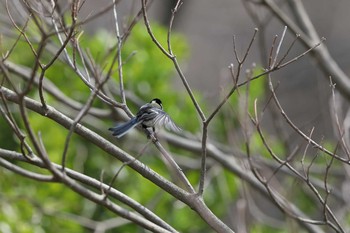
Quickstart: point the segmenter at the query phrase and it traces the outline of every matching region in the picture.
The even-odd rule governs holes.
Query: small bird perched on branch
[[[170,117],[163,109],[162,103],[160,99],[156,98],[151,101],[145,105],[141,106],[135,117],[134,117],[127,122],[108,129],[112,131],[112,135],[119,138],[126,134],[130,130],[139,125],[141,125],[144,129],[151,128],[155,131],[155,126],[165,126],[169,130],[177,132],[181,130],[173,121]]]

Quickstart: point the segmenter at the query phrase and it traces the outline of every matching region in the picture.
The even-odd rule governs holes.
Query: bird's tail
[[[118,138],[122,137],[124,135],[130,130],[132,129],[139,124],[136,118],[132,118],[131,120],[125,123],[123,123],[114,127],[108,129],[111,131],[112,131],[112,135],[117,137]]]

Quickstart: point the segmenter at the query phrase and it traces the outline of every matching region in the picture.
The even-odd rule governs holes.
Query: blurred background
[[[266,19],[263,28],[255,24],[244,1],[221,0],[215,1],[185,1],[174,19],[174,48],[179,51],[181,66],[192,89],[201,96],[201,103],[209,113],[222,99],[232,81],[228,67],[231,63],[236,64],[233,47],[234,36],[238,53],[243,56],[256,28],[260,30],[243,69],[265,68],[273,38],[278,35],[280,39],[285,26],[262,7],[254,8],[256,15]],[[11,232],[7,226],[16,227],[18,222],[27,222],[20,232],[48,232],[52,229],[71,229],[75,232],[92,232],[92,226],[103,225],[110,219],[121,226],[127,222],[97,204],[89,202],[62,185],[40,183],[23,179],[5,169],[0,168],[0,186],[4,194],[0,194],[0,231]],[[186,131],[197,134],[201,130],[198,118],[178,76],[171,63],[154,45],[142,26],[136,26],[124,50],[126,55],[138,50],[135,59],[130,59],[124,69],[126,89],[134,92],[140,99],[130,104],[133,112],[157,89],[149,84],[162,85],[156,92],[166,99],[165,108]],[[322,73],[308,53],[296,62],[272,74],[273,82],[278,86],[277,95],[288,116],[307,134],[314,127],[314,140],[326,139],[332,140],[336,134],[332,123],[331,90],[328,75]],[[282,232],[286,225],[294,225],[264,196],[250,191],[243,179],[234,172],[224,169],[223,165],[212,159],[208,165],[210,185],[206,189],[206,200],[211,209],[226,222],[244,232],[243,222],[257,232]],[[207,225],[186,206],[146,180],[127,167],[118,179],[118,189],[146,206],[180,230],[188,229],[192,232],[205,232]],[[349,19],[350,0],[329,1],[325,0],[310,0],[303,3],[320,37],[326,37],[325,44],[333,57],[345,72],[349,72]],[[105,171],[105,181],[109,181],[121,163],[86,140],[74,135],[70,146],[68,166],[82,173],[98,179]],[[111,60],[110,46],[115,44],[115,23],[111,9],[108,12],[82,25],[79,31],[83,31],[81,44],[97,62],[100,69]],[[238,158],[242,168],[248,169],[246,156],[241,132],[229,138],[231,131],[240,131],[238,111],[222,110],[213,124],[213,140],[225,144],[223,151]],[[84,118],[84,124],[101,135],[130,153],[137,154],[148,139],[130,134],[132,140],[112,138],[107,129],[119,119],[112,118],[111,107],[97,100],[94,107],[102,112],[101,117],[91,116]],[[69,97],[84,104],[90,92],[73,71],[59,61],[45,75],[56,85]],[[67,131],[55,123],[31,113],[30,118],[36,131],[42,131],[45,144],[54,162],[61,163],[62,147]],[[319,201],[302,188],[294,193],[295,185],[302,183],[294,177],[290,178],[287,172],[274,183],[288,198],[289,193],[295,194],[290,200],[311,215],[322,218],[318,205],[309,205]],[[176,2],[169,0],[154,0],[149,10],[152,25],[157,33],[165,38],[170,17],[170,13]],[[198,183],[199,169],[199,154],[170,144],[169,147],[193,184]],[[140,10],[140,1],[121,1],[118,8],[121,29],[127,24],[130,15],[134,15]],[[78,15],[81,20],[92,15],[113,2],[109,0],[86,0]],[[255,153],[260,169],[268,174],[277,166],[263,150],[264,146],[254,141]],[[18,64],[32,67],[33,57],[27,46],[19,43],[9,60],[15,60]],[[1,125],[0,140],[1,147],[18,151],[18,143],[6,123]],[[10,24],[6,10],[5,0],[0,0],[1,22],[1,45],[6,43],[6,35],[15,38],[16,33],[6,31]],[[157,156],[143,156],[140,160],[170,180],[168,171]],[[333,173],[339,193],[348,187],[348,178],[345,172]],[[281,156],[287,157],[290,151],[282,146],[277,135],[271,134],[272,142]],[[48,94],[49,103],[75,118],[76,109],[65,108]],[[298,40],[286,59],[291,59],[307,50]],[[291,144],[305,145],[305,141],[300,139],[293,141],[296,133],[284,124],[286,134]],[[21,21],[23,11],[16,4],[23,1],[13,1],[11,11],[16,20]],[[345,199],[344,195],[334,205],[340,216],[346,218],[349,210],[342,210]],[[287,50],[296,36],[287,30],[281,54]],[[264,126],[272,132],[276,129],[275,117],[265,117]],[[323,177],[319,178],[326,160],[311,169],[320,184]],[[337,100],[347,111],[348,101],[337,93]],[[285,1],[276,1],[279,7],[291,16]],[[137,226],[126,226],[126,232],[142,232]],[[225,106],[234,108],[240,105],[233,101]],[[249,206],[249,200],[256,200],[256,206]],[[310,158],[315,158],[318,154],[312,150]],[[148,154],[157,154],[156,150],[149,149]],[[117,71],[111,81],[117,82]],[[261,99],[267,100],[265,93],[260,95]],[[239,81],[245,81],[244,71]],[[32,223],[44,225],[34,228]],[[295,160],[298,167],[300,161],[298,156]],[[37,93],[31,93],[34,98],[38,98]],[[246,215],[246,208],[252,211]],[[157,23],[165,27],[160,29]],[[31,3],[42,2],[38,0]]]
[[[174,24],[174,31],[182,33],[189,44],[189,58],[181,64],[187,78],[194,89],[200,91],[209,103],[216,104],[221,96],[223,87],[231,80],[228,70],[228,65],[235,62],[233,51],[233,35],[236,39],[237,50],[243,54],[257,26],[248,14],[242,1],[220,0],[216,1],[185,1],[176,16]],[[330,98],[329,78],[318,69],[312,59],[303,58],[293,64],[272,75],[273,79],[279,83],[278,95],[288,115],[300,126],[315,126],[315,135],[328,136],[333,136],[332,124],[330,124],[329,103]],[[346,0],[329,1],[325,0],[302,1],[320,37],[326,37],[325,44],[334,58],[345,72],[349,71],[350,30],[348,9],[350,9],[350,2]],[[264,30],[258,33],[266,38],[265,45],[268,50],[271,46],[273,37],[277,35],[281,36],[284,26],[261,7],[256,13],[260,16],[268,18]],[[154,0],[150,10],[150,18],[168,27],[171,10],[176,1],[166,0]],[[113,17],[110,13],[107,17],[99,18],[90,23],[86,29],[90,33],[94,33],[103,27],[114,30]],[[269,53],[262,54],[259,48],[259,43],[255,43],[246,64],[265,64]],[[139,9],[139,1],[122,2],[121,13],[127,15],[132,11]],[[89,14],[93,9],[97,9],[110,1],[104,0],[99,2],[87,1],[83,12]],[[289,59],[305,51],[305,47],[297,42],[290,54]],[[282,51],[288,48],[295,35],[289,31],[282,47]],[[287,1],[277,1],[280,7],[288,13]],[[179,78],[174,78],[174,84],[181,86]]]
[[[235,63],[233,51],[233,35],[236,39],[237,50],[243,55],[256,27],[259,28],[254,22],[247,11],[243,1],[220,0],[218,1],[185,1],[176,16],[174,24],[174,31],[182,34],[189,45],[188,57],[181,65],[191,86],[202,94],[206,101],[214,105],[220,100],[223,88],[231,79],[227,68],[231,63]],[[316,127],[318,135],[331,136],[333,132],[330,124],[329,107],[329,78],[318,69],[312,59],[301,59],[292,65],[275,73],[272,78],[279,83],[279,98],[285,107],[288,114],[297,124],[302,125],[310,124]],[[325,43],[334,59],[345,72],[349,71],[349,26],[348,22],[350,17],[348,13],[350,2],[346,0],[329,1],[325,0],[310,0],[303,3],[320,37],[326,37]],[[265,48],[270,49],[274,35],[281,36],[284,26],[263,8],[255,7],[256,14],[267,19],[262,31],[260,27],[260,36],[265,38]],[[171,9],[177,1],[169,0],[154,0],[149,10],[150,19],[167,27],[169,22]],[[113,14],[106,14],[102,17],[97,17],[81,28],[86,32],[92,35],[101,31],[100,29],[115,30]],[[254,43],[246,64],[256,64],[263,67],[268,56],[268,51],[262,52],[260,43]],[[82,18],[87,17],[110,3],[109,0],[94,1],[86,0],[80,12]],[[118,12],[124,22],[129,15],[138,11],[140,7],[140,1],[121,1]],[[290,54],[289,59],[305,51],[305,47],[297,42]],[[295,35],[289,31],[282,48],[287,49]],[[287,1],[277,1],[282,10],[288,13]],[[6,8],[3,0],[2,1],[1,18],[7,18]],[[175,77],[172,81],[175,86],[182,87],[180,79]]]

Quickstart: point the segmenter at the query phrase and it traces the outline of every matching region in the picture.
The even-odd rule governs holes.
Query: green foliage
[[[229,101],[230,105],[234,108],[239,108],[239,101],[245,100],[244,99],[248,96],[248,110],[252,115],[254,112],[254,104],[255,100],[260,100],[264,98],[265,98],[266,90],[266,77],[262,76],[258,78],[250,81],[247,85],[240,87],[238,91],[237,89],[235,92],[232,96]],[[257,77],[259,75],[264,71],[261,67],[257,67],[252,70],[251,78]],[[242,78],[242,82],[244,81]]]
[[[264,144],[258,132],[254,132],[250,137],[250,141],[249,146],[250,144],[250,150],[252,154],[256,154],[266,157],[264,158],[269,158],[273,159],[271,154]],[[278,139],[270,138],[265,138],[267,144],[273,153],[279,157],[283,157],[286,153],[286,149],[282,141]]]
[[[254,101],[265,97],[266,91],[266,79],[265,75],[254,80],[252,80],[247,89],[249,98],[249,112],[253,114],[254,112]],[[256,77],[262,73],[263,71],[262,67],[257,67],[252,70],[252,77]]]
[[[3,117],[0,117],[0,132],[9,132],[7,133],[0,133],[0,144],[1,148],[5,148],[9,150],[15,150],[17,147],[18,149],[18,144],[14,138],[15,136],[10,133],[12,131],[10,127],[7,123]],[[2,116],[1,114],[0,116]]]
[[[166,58],[162,52],[156,47],[147,33],[144,25],[137,24],[132,33],[122,48],[122,58],[125,63],[123,66],[123,77],[125,89],[133,92],[146,102],[156,97],[160,98],[163,102],[164,108],[181,127],[194,132],[199,128],[199,122],[188,121],[188,115],[193,116],[193,119],[198,119],[190,98],[182,98],[182,96],[187,96],[185,89],[181,86],[181,90],[177,90],[172,81],[176,75],[174,71],[174,66],[170,59]],[[95,37],[82,39],[81,43],[84,47],[88,47],[91,54],[99,63],[102,68],[107,72],[114,58],[115,54],[109,52],[111,48],[116,46],[115,36],[105,31],[101,31],[94,36]],[[172,34],[172,48],[179,60],[187,56],[188,49],[185,38],[178,34]],[[165,48],[166,44],[167,29],[156,24],[152,24],[153,32]],[[117,71],[117,65],[111,74],[119,86],[119,75]],[[181,114],[179,109],[187,113],[187,115]],[[201,101],[201,97],[197,93],[196,97]],[[138,106],[133,109],[137,111]]]
[[[232,173],[225,170],[220,169],[219,171],[215,171],[215,167],[208,171],[208,175],[210,178],[210,174],[214,173],[215,175],[210,181],[210,185],[206,188],[204,197],[207,204],[214,213],[219,216],[225,216],[227,213],[227,208],[226,207],[232,205],[236,200],[238,193],[239,182],[236,178]]]
[[[62,213],[74,214],[97,220],[105,220],[116,216],[110,212],[82,198],[61,184],[40,183],[24,178],[0,168],[0,230],[5,229],[14,232],[51,232],[58,229],[63,232],[88,232],[73,218],[67,219]],[[189,98],[181,98],[187,96],[184,89],[173,89],[175,74],[172,62],[163,55],[150,39],[143,25],[136,25],[122,49],[124,83],[126,90],[132,91],[147,102],[154,97],[158,97],[162,99],[165,109],[182,128],[194,131],[198,129],[199,123],[190,122],[187,118],[197,119],[196,113]],[[126,167],[120,173],[114,186],[141,203],[145,204],[154,201],[156,213],[170,221],[175,223],[175,227],[184,231],[192,225],[195,213],[182,205],[179,211],[168,212],[172,207],[174,199],[155,188],[153,184]],[[107,184],[122,164],[76,135],[72,136],[67,154],[67,167],[72,168],[98,179],[104,169],[104,180]],[[42,139],[51,161],[61,163],[64,146],[68,133],[66,129],[54,122],[33,112],[28,111],[29,120],[34,132]],[[116,49],[116,40],[115,35],[105,31],[100,31],[96,34],[91,36],[85,34],[80,37],[80,46],[88,52],[95,61],[100,73],[107,74],[114,58]],[[72,69],[58,59],[45,73],[45,77],[52,82],[65,94],[70,98],[85,103],[91,92]],[[10,61],[30,68],[34,67],[35,57],[27,43],[20,39],[9,56]],[[8,124],[0,117],[0,130],[7,133],[0,133],[0,147],[19,151],[18,141],[12,134]],[[180,61],[187,55],[187,46],[185,38],[173,32],[172,42],[174,51]],[[146,155],[140,158],[155,170],[166,177],[170,175],[159,157]],[[74,113],[61,108],[56,99],[46,93],[45,97],[48,104],[74,117]],[[156,36],[164,44],[167,32],[165,28],[154,24],[153,29]],[[54,55],[45,49],[40,60],[44,64],[50,62]],[[118,229],[124,232],[136,232],[140,228],[132,224],[128,224]],[[111,73],[114,81],[109,85],[120,84],[116,64]],[[48,174],[47,172],[27,164],[17,163],[25,168],[39,173]],[[107,108],[106,104],[97,99],[92,106]],[[192,227],[193,230],[205,227],[201,219],[196,218],[199,223]],[[30,94],[32,98],[39,100],[38,91],[34,85],[34,89]],[[5,52],[13,44],[15,40],[7,39],[5,43]],[[28,84],[18,79],[20,89]],[[68,47],[68,53],[72,55],[78,53]],[[104,125],[106,129],[110,126],[111,122],[107,120]],[[35,38],[37,31],[32,30],[30,34]],[[15,105],[10,107],[15,109],[15,119],[18,112]],[[180,114],[179,108],[185,111],[187,115]],[[37,49],[37,44],[32,40],[33,48]],[[81,65],[82,61],[77,58],[77,65]],[[23,123],[18,121],[19,126],[23,129]],[[49,38],[53,41],[58,42],[57,38]],[[29,21],[29,28],[33,27]]]
[[[61,213],[70,213],[100,221],[116,217],[110,211],[80,197],[62,184],[40,183],[24,178],[0,168],[0,232],[10,231],[23,233],[40,232],[54,232],[58,229],[63,232],[90,232],[72,218],[68,218]],[[192,103],[183,87],[175,87],[174,77],[178,76],[174,70],[174,66],[154,44],[143,25],[137,24],[122,49],[124,86],[127,91],[131,91],[147,102],[155,97],[162,99],[165,109],[172,117],[178,125],[188,131],[197,132],[199,128],[198,117]],[[164,192],[129,168],[124,166],[113,186],[149,208],[180,232],[205,232],[209,227],[193,211]],[[67,166],[99,180],[103,170],[103,181],[109,184],[115,173],[124,165],[76,135],[72,135],[67,155]],[[212,124],[216,141],[227,142],[229,133],[241,130],[242,124],[242,99],[248,96],[248,111],[254,116],[254,100],[264,99],[266,80],[262,77],[253,81],[246,87],[242,87],[233,94]],[[227,214],[227,206],[233,204],[237,197],[240,181],[231,173],[213,166],[208,171],[210,182],[205,193],[205,200],[211,210],[221,218]],[[81,47],[88,52],[95,62],[97,74],[108,74],[116,54],[116,40],[115,35],[105,31],[100,31],[94,35],[82,35],[80,42]],[[31,125],[35,133],[40,135],[51,160],[57,163],[61,163],[65,143],[68,133],[67,129],[48,119],[29,111],[28,114]],[[58,59],[45,73],[45,77],[56,85],[64,94],[77,101],[85,103],[91,92],[74,71]],[[20,40],[10,55],[9,60],[30,68],[34,67],[34,55],[26,42]],[[140,160],[165,177],[171,179],[169,172],[156,151],[147,151]],[[15,140],[9,125],[0,117],[0,147],[19,151],[18,140]],[[251,154],[262,156],[267,159],[272,158],[257,132],[251,132],[249,145]],[[173,33],[172,40],[173,50],[180,61],[188,55],[188,48],[184,37]],[[286,154],[286,149],[281,141],[275,138],[266,138],[270,147],[278,156]],[[312,212],[316,209],[308,207],[311,199],[299,189],[296,202],[301,209]],[[167,29],[152,23],[153,32],[165,48],[166,46]],[[46,102],[74,118],[76,113],[61,108],[60,104],[49,94],[45,94]],[[119,75],[116,63],[112,70],[109,85],[119,85]],[[118,232],[140,232],[140,228],[134,224],[126,224],[118,229]],[[251,232],[284,232],[257,224],[252,227]],[[185,171],[192,184],[197,184],[199,179],[199,170]],[[53,58],[53,54],[45,50],[40,62],[47,63]],[[108,109],[107,105],[96,98],[92,106]],[[26,164],[20,164],[27,169],[47,174],[47,172]],[[136,155],[142,149],[137,147],[138,143],[132,142],[131,149]],[[106,130],[112,122],[108,119],[104,119],[103,126]],[[206,112],[200,93],[194,93]],[[32,98],[39,99],[37,89],[31,92]],[[252,71],[254,76],[259,75],[260,67]],[[180,154],[189,153],[173,148],[169,148]],[[237,142],[237,146],[245,150],[242,141]],[[122,143],[127,149],[128,143],[121,140],[115,143]],[[73,55],[78,52],[68,48],[69,54]],[[108,131],[99,128],[107,138]],[[76,65],[82,65],[82,61],[78,59]],[[138,107],[130,105],[135,112]],[[21,82],[19,86],[24,87],[26,83]],[[138,144],[144,146],[144,140]],[[315,163],[324,163],[318,159]],[[30,33],[35,36],[35,29]],[[290,183],[293,188],[294,178]],[[22,122],[17,123],[23,127]]]
[[[67,192],[67,188],[59,184],[40,183],[24,178],[22,178],[3,169],[0,169],[0,187],[1,191],[0,200],[0,232],[7,232],[33,233],[42,232],[53,232],[52,229],[68,229],[72,232],[83,232],[81,226],[74,221],[67,221],[67,217],[64,217],[64,213],[74,213],[79,214],[80,205],[81,202],[80,197],[72,192]]]

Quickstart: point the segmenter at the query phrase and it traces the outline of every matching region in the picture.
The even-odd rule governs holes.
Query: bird
[[[165,126],[169,130],[173,130],[171,131],[178,132],[182,129],[178,127],[167,113],[163,110],[162,101],[158,98],[153,98],[150,102],[145,104],[141,106],[135,117],[132,118],[128,121],[110,128],[109,129],[115,137],[119,138],[123,136],[136,126],[141,125],[144,129],[151,128],[153,129],[153,132],[155,132],[155,126]]]

